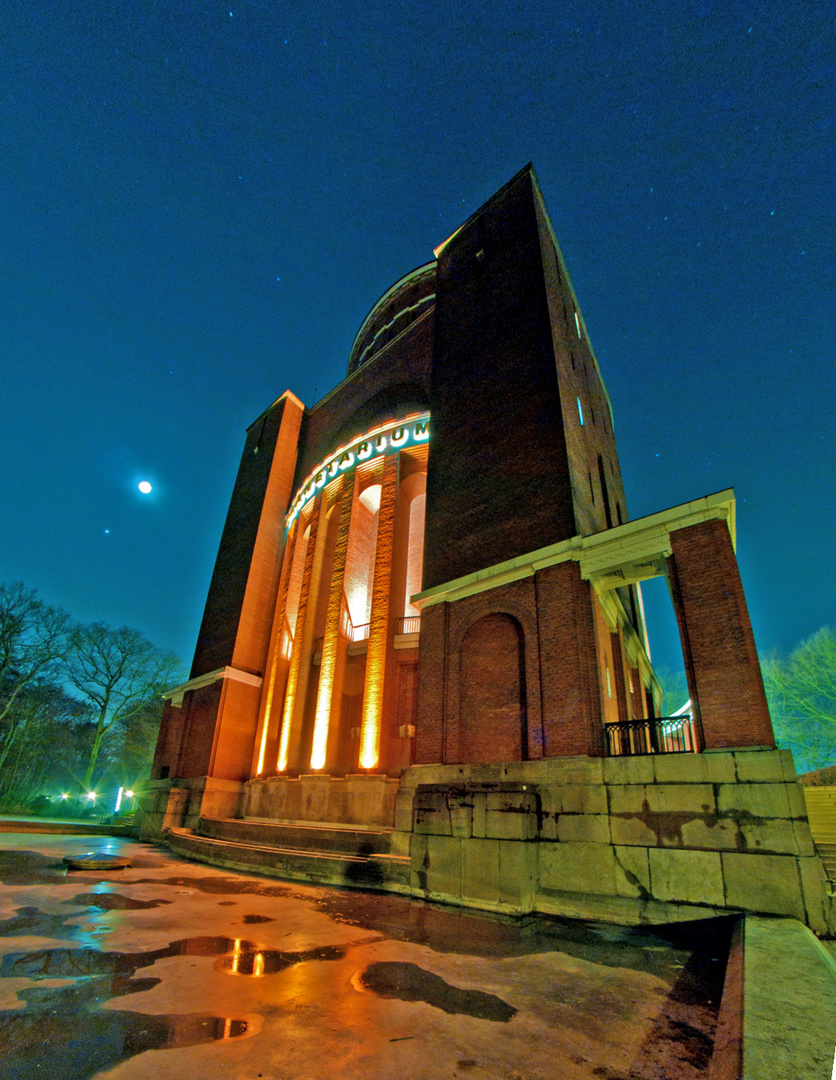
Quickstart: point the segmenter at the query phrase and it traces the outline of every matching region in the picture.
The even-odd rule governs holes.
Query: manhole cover
[[[96,853],[88,853],[80,856],[65,856],[63,861],[69,869],[80,870],[113,870],[126,868],[131,866],[131,860],[126,857]]]

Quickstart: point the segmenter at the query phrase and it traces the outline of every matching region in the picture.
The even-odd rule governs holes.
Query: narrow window
[[[579,419],[581,426],[585,425],[584,424],[584,417],[582,405],[579,397],[576,397]]]
[[[605,513],[606,523],[606,527],[610,530],[613,526],[612,517],[610,507],[604,464],[602,456],[598,454],[598,462],[599,476]]]
[[[593,482],[592,478],[591,471],[588,471],[589,484],[590,492],[592,500],[593,506],[595,503],[595,495]]]
[[[577,311],[575,311],[574,315],[577,333],[579,340],[581,337],[581,329],[579,321],[579,317]]]

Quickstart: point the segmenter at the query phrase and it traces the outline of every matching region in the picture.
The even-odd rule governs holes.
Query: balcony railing
[[[606,752],[608,756],[630,756],[651,754],[696,752],[698,747],[691,715],[629,721],[605,724],[604,728],[606,735]]]
[[[365,642],[369,639],[370,623],[354,626],[346,615],[343,621],[341,629],[344,637],[352,644]],[[420,632],[420,615],[399,618],[397,622],[396,636],[411,634],[416,634]],[[317,637],[314,642],[313,653],[315,657],[321,654],[324,642],[324,637]]]

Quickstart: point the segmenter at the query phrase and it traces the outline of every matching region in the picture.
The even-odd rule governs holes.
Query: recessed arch
[[[494,612],[482,616],[470,625],[462,640],[460,654],[460,701],[459,756],[463,762],[478,763],[524,760],[528,758],[528,728],[526,698],[526,674],[524,633],[519,621],[504,612]]]

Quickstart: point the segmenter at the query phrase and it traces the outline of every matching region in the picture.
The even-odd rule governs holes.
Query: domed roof
[[[378,300],[364,320],[356,336],[349,356],[348,375],[367,362],[392,340],[403,332],[410,324],[434,307],[436,263],[433,261],[412,271],[398,281]]]

